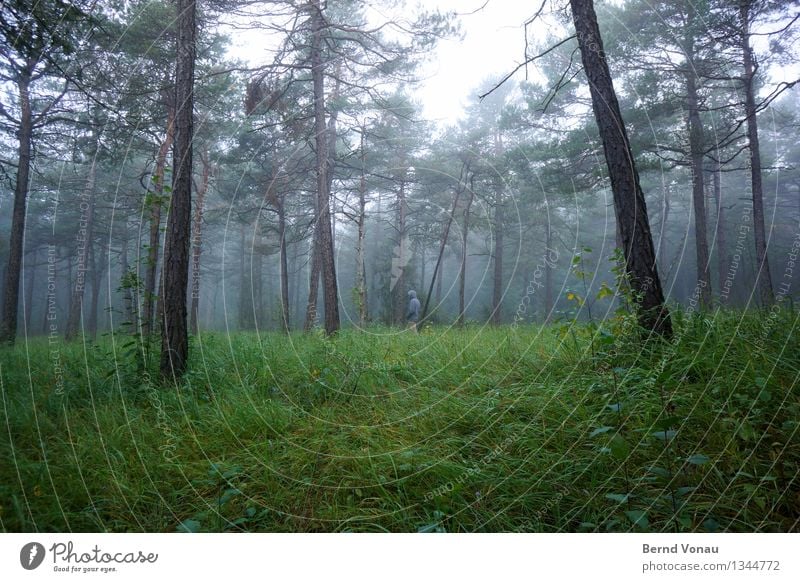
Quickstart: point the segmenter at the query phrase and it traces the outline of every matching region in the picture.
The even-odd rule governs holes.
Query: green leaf
[[[610,444],[610,447],[612,456],[618,460],[624,460],[628,455],[630,451],[629,445],[621,435],[617,434],[613,438]]]
[[[680,487],[676,489],[675,494],[680,497],[690,493],[696,489],[697,488],[693,486],[689,486],[687,487]]]
[[[615,294],[613,290],[611,289],[604,283],[598,292],[596,297],[598,300],[607,297],[613,297]]]
[[[703,522],[703,526],[707,531],[713,533],[720,529],[720,524],[713,518],[708,518]]]
[[[625,514],[630,520],[632,524],[643,529],[647,529],[649,526],[649,521],[646,516],[646,512],[641,510],[630,510],[625,512]]]
[[[601,345],[612,345],[616,339],[616,336],[612,333],[602,328],[600,328],[598,336],[599,334],[598,343]]]
[[[756,377],[754,381],[756,385],[757,386],[762,389],[766,386],[767,382],[766,378],[760,377]]]
[[[669,429],[674,426],[679,425],[684,419],[677,417],[666,417],[657,421],[652,425],[652,429],[657,431],[661,431]]]
[[[230,469],[226,471],[222,474],[223,479],[229,480],[241,474],[242,468],[237,466]]]
[[[691,464],[698,465],[702,465],[708,463],[710,459],[706,455],[700,454],[694,454],[688,457],[687,457],[686,461]]]
[[[225,490],[220,498],[218,503],[220,506],[224,505],[234,498],[242,493],[239,489],[234,488],[230,488]]]
[[[598,435],[602,434],[614,429],[614,427],[608,426],[604,426],[594,429],[589,435],[589,437],[594,437]]]
[[[196,533],[200,530],[201,526],[200,522],[194,519],[188,519],[181,522],[176,531],[182,533]]]
[[[677,435],[677,431],[673,430],[663,431],[653,432],[652,435],[660,440],[664,441],[668,441],[672,439]]]
[[[629,498],[629,494],[617,494],[611,493],[604,496],[611,501],[615,501],[619,503],[623,503],[627,502]]]
[[[661,467],[650,467],[648,471],[668,481],[672,479],[672,473],[668,470]]]
[[[615,403],[611,404],[609,404],[606,406],[614,412],[620,412],[621,408],[621,403]]]

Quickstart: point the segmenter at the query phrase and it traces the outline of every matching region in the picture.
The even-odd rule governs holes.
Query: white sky
[[[525,47],[524,22],[533,15],[539,4],[525,0],[491,0],[481,9],[486,0],[421,0],[418,4],[427,9],[437,8],[443,11],[454,10],[461,14],[460,19],[464,38],[448,40],[440,43],[424,73],[426,79],[416,95],[419,101],[423,103],[425,117],[442,122],[452,122],[466,105],[476,100],[476,87],[488,76],[506,74],[522,61]]]
[[[476,87],[488,76],[508,73],[523,60],[524,46],[524,23],[538,7],[538,3],[527,0],[438,0],[407,0],[408,7],[418,6],[425,10],[454,11],[458,13],[464,38],[441,41],[421,73],[423,80],[418,89],[411,94],[423,105],[423,117],[445,123],[453,122],[463,110],[464,106],[476,98]],[[231,52],[236,57],[251,61],[263,60],[267,48],[263,31],[253,32],[239,30],[231,34],[234,47]],[[384,11],[379,0],[371,6],[378,14]]]
[[[411,93],[423,105],[423,117],[444,124],[451,124],[463,113],[465,106],[477,100],[477,87],[490,76],[498,77],[506,74],[523,61],[525,45],[524,24],[542,4],[536,0],[406,0],[406,11],[415,12],[414,5],[426,10],[455,11],[459,16],[463,37],[441,41],[420,73],[424,81]],[[254,34],[239,30],[232,35],[235,56],[249,60],[261,60],[267,55],[263,31]],[[376,12],[376,19],[381,21],[392,16],[382,13],[393,10],[383,6],[381,0],[367,0],[368,8]],[[547,25],[540,21],[532,30],[531,43],[547,39],[538,38],[550,31],[544,30]],[[786,80],[795,79],[798,66],[789,71],[779,66],[776,72]],[[520,70],[515,78],[523,78],[524,72]],[[532,45],[530,51],[542,48]],[[531,66],[530,73],[535,76],[535,69]],[[548,1],[545,13],[551,8]],[[560,38],[564,35],[554,32]]]

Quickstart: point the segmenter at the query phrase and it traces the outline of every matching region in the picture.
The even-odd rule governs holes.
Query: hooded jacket
[[[408,293],[409,298],[409,302],[407,314],[407,320],[412,322],[416,322],[419,320],[421,304],[414,290],[410,290]]]

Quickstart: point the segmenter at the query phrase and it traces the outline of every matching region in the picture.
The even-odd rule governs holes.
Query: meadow
[[[34,338],[0,350],[0,526],[4,532],[345,531],[433,532],[736,531],[790,532],[800,530],[800,348],[797,311],[776,310],[767,314],[726,311],[675,318],[676,334],[672,340],[644,339],[620,321],[600,327],[583,323],[425,329],[419,334],[388,328],[342,331],[332,339],[316,333],[206,333],[192,339],[190,371],[178,387],[157,383],[157,363],[146,359],[131,336],[115,333],[87,343]]]

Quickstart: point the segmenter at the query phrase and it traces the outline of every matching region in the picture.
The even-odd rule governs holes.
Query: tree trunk
[[[264,300],[265,296],[264,289],[263,266],[263,259],[264,237],[262,233],[256,232],[253,236],[251,259],[251,271],[250,300],[252,315],[252,328],[258,330],[260,325],[266,326],[269,325],[272,319],[272,310],[265,311],[265,305]],[[271,290],[272,288],[271,278],[268,286],[268,310],[271,303],[269,300],[272,296]]]
[[[177,380],[185,373],[188,357],[187,296],[191,227],[192,151],[193,125],[193,95],[195,56],[196,10],[195,0],[177,0],[178,29],[176,73],[176,93],[175,146],[173,152],[173,180],[172,197],[167,225],[162,273],[164,300],[164,320],[162,326],[162,345],[160,366],[162,377]]]
[[[686,84],[690,151],[692,178],[692,195],[695,220],[695,229],[697,273],[696,282],[701,308],[708,310],[711,306],[712,294],[710,279],[710,267],[706,220],[704,173],[704,131],[700,116],[697,84],[698,80],[694,56],[694,40],[693,36],[695,13],[694,7],[689,6],[685,54],[687,61]]]
[[[441,268],[437,270],[436,265],[432,278],[430,286],[432,287],[434,283],[434,279],[436,279],[435,304],[440,307],[442,303],[443,275],[444,269],[444,257],[440,257],[441,261]],[[437,280],[436,276],[438,271],[442,273]],[[426,298],[426,304],[427,302],[427,296]],[[441,249],[442,251],[445,249]]]
[[[105,245],[100,245],[100,248],[93,246],[91,254],[92,291],[88,322],[88,328],[91,339],[96,340],[98,328],[98,316],[100,292],[102,288],[103,275],[105,272],[106,254],[107,256]]]
[[[317,303],[319,291],[319,283],[321,271],[321,266],[320,245],[318,241],[320,224],[318,218],[316,218],[312,237],[310,267],[309,286],[309,292],[306,310],[306,316],[303,328],[305,333],[310,331],[315,324],[318,316],[317,309]],[[315,207],[319,205],[315,203]]]
[[[474,196],[473,184],[474,180],[474,173],[470,180],[470,195],[464,211],[464,218],[462,234],[462,251],[460,271],[459,292],[459,311],[457,319],[457,325],[463,326],[465,322],[465,289],[467,266],[467,250],[469,228],[470,212]]]
[[[407,206],[405,192],[405,176],[402,176],[397,196],[397,223],[396,227],[398,239],[392,259],[390,289],[393,307],[393,324],[402,326],[405,320],[406,294],[406,281],[405,272],[408,261],[407,226]]]
[[[668,221],[669,213],[671,208],[670,203],[670,193],[669,184],[665,184],[663,188],[662,197],[662,208],[661,221],[658,245],[658,251],[657,255],[658,259],[658,263],[663,269],[666,259],[665,255],[666,249],[666,226]]]
[[[499,173],[495,178],[494,222],[493,227],[494,231],[493,258],[493,289],[491,322],[495,325],[500,325],[502,318],[503,272],[504,224],[503,181]],[[503,153],[502,141],[499,129],[495,135],[495,156],[498,160]]]
[[[469,171],[469,163],[464,163],[461,168],[461,172],[452,207],[440,242],[440,246],[432,277],[419,320],[420,323],[423,322],[427,314],[431,296],[433,292],[433,287],[436,282],[441,267],[450,229],[452,224],[461,194],[466,186],[462,186],[462,180]],[[439,277],[436,301],[438,306],[441,301],[441,277]]]
[[[325,315],[325,330],[328,335],[334,334],[340,327],[338,300],[338,292],[336,276],[330,210],[330,198],[328,173],[331,169],[329,165],[327,130],[325,119],[324,66],[322,55],[326,25],[322,12],[320,0],[311,0],[312,24],[311,67],[314,97],[314,128],[316,140],[317,208],[318,237],[315,241],[319,249],[319,261],[321,269]]]
[[[202,179],[196,195],[196,202],[194,210],[193,225],[192,260],[191,304],[190,315],[190,332],[199,335],[199,312],[200,270],[200,261],[202,250],[202,224],[205,198],[208,188],[211,170],[207,148],[201,155],[203,167]]]
[[[6,271],[2,320],[0,324],[0,342],[11,344],[15,342],[16,336],[21,266],[24,241],[26,210],[31,159],[31,146],[33,127],[30,94],[31,75],[28,68],[19,74],[17,81],[20,106],[20,124],[18,132],[18,161],[10,237],[8,261]]]
[[[167,157],[174,139],[175,129],[174,110],[170,107],[168,111],[168,117],[165,138],[158,150],[153,178],[154,192],[150,200],[150,224],[149,241],[145,276],[144,301],[142,321],[142,330],[145,337],[155,332],[154,323],[154,309],[156,298],[156,289],[157,273],[160,245],[161,212],[164,201],[164,179]]]
[[[421,241],[417,241],[417,248],[419,252],[420,259],[419,260],[420,268],[419,285],[416,287],[422,290],[425,288],[426,274],[426,266],[427,260],[426,245]]]
[[[299,244],[295,243],[293,246],[291,265],[291,271],[294,275],[293,281],[290,287],[291,299],[291,306],[290,313],[298,314],[301,312],[300,297],[300,290],[302,278],[302,270],[298,265],[299,251]],[[297,322],[297,315],[295,315],[295,325]]]
[[[327,123],[327,143],[326,156],[327,160],[326,175],[327,185],[326,190],[332,206],[331,221],[331,248],[335,250],[336,220],[336,203],[335,199],[332,195],[332,189],[335,170],[336,155],[337,125],[339,111],[338,107],[333,107],[330,112]],[[337,66],[333,90],[327,103],[337,103],[340,96],[341,80],[340,82],[342,68],[340,60]]]
[[[646,329],[668,336],[672,334],[671,320],[664,302],[663,292],[657,270],[655,255],[644,198],[629,141],[619,107],[605,55],[592,0],[570,0],[573,17],[584,70],[589,82],[593,110],[603,145],[605,158],[610,177],[616,215],[621,232],[628,280],[639,301],[638,308],[639,323]]]
[[[553,263],[549,260],[551,248],[553,248],[552,241],[552,229],[549,216],[546,231],[546,244],[544,265],[545,271],[544,291],[545,305],[544,321],[548,322],[554,309],[553,290]]]
[[[286,220],[285,209],[282,199],[278,209],[279,227],[280,263],[281,297],[281,323],[283,331],[287,333],[291,330],[290,315],[289,276],[287,248],[287,225]]]
[[[80,205],[81,214],[78,225],[77,273],[71,297],[68,319],[65,331],[65,341],[71,341],[76,338],[84,313],[83,304],[86,282],[86,273],[89,269],[89,255],[93,253],[92,247],[93,235],[94,195],[96,172],[96,154],[93,155]]]
[[[717,214],[715,230],[715,235],[717,251],[717,257],[718,285],[721,301],[725,302],[729,295],[724,290],[728,273],[728,253],[726,235],[726,220],[724,203],[722,195],[721,180],[721,167],[719,161],[716,161],[712,176],[713,180],[713,193],[717,210]]]
[[[25,284],[24,315],[24,327],[26,337],[31,333],[32,327],[32,313],[33,293],[38,256],[38,249],[35,249],[32,253],[32,258],[30,266],[28,268],[28,278]]]
[[[359,184],[359,200],[357,224],[356,274],[356,287],[359,317],[359,325],[362,329],[366,324],[368,315],[365,264],[366,209],[366,187],[365,164],[366,160],[365,145],[365,140],[366,128],[362,126],[361,137],[361,172]]]
[[[756,259],[756,272],[757,284],[762,307],[769,307],[774,301],[774,295],[767,251],[765,223],[763,205],[763,192],[760,150],[757,121],[757,112],[753,84],[756,66],[750,44],[750,17],[752,2],[743,0],[740,5],[740,10],[742,33],[741,43],[743,52],[745,107],[751,166],[751,177],[753,208],[753,224]]]
[[[246,256],[247,252],[246,237],[246,227],[245,223],[241,223],[240,228],[240,257],[239,272],[240,276],[239,295],[239,329],[244,330],[249,328],[250,315],[252,312],[252,302],[248,300],[248,295],[252,299],[252,288],[253,282],[247,271],[247,265]],[[251,268],[252,266],[252,254],[251,256]]]
[[[120,262],[121,276],[120,286],[123,291],[123,299],[124,321],[130,326],[130,330],[134,333],[138,331],[138,311],[136,307],[134,290],[135,280],[129,274],[130,269],[128,256],[129,236],[129,228],[126,220],[123,226],[123,238],[121,244]]]

